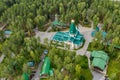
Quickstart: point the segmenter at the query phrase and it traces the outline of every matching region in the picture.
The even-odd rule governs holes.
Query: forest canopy
[[[0,55],[5,54],[8,58],[9,59],[5,58],[4,63],[0,65],[0,70],[3,70],[3,66],[7,66],[5,68],[6,71],[10,71],[5,74],[0,74],[0,76],[8,76],[12,73],[18,69],[22,70],[24,62],[21,61],[25,59],[25,62],[32,59],[37,63],[39,62],[39,56],[42,55],[37,53],[42,53],[43,49],[44,49],[49,46],[44,46],[38,42],[40,41],[31,36],[34,30],[33,29],[37,27],[40,31],[44,31],[44,28],[47,23],[52,22],[55,18],[55,14],[58,14],[59,18],[60,21],[65,23],[68,24],[70,23],[71,19],[74,19],[76,23],[75,22],[76,25],[80,23],[86,27],[90,27],[88,26],[92,21],[95,29],[97,27],[99,23],[103,25],[102,27],[102,31],[105,31],[107,34],[106,38],[103,40],[100,33],[96,34],[95,38],[97,38],[97,41],[95,40],[91,43],[90,50],[102,50],[106,51],[109,55],[111,60],[110,59],[110,63],[111,63],[109,68],[108,75],[110,75],[111,79],[116,79],[120,74],[119,67],[120,63],[117,62],[120,61],[120,49],[119,49],[113,46],[120,46],[120,1],[108,0],[0,0],[0,28],[5,25],[6,25],[6,30],[10,30],[13,32],[10,37],[6,39],[4,35],[4,31],[0,31]],[[17,56],[13,59],[11,59],[11,53],[13,53]],[[100,43],[106,43],[110,41],[110,45],[104,45]],[[21,74],[21,71],[19,71],[12,75],[17,75]],[[26,33],[28,34],[30,38],[28,40],[26,37]],[[115,74],[116,76],[111,76],[111,73]],[[110,68],[115,65],[116,65],[114,69]],[[15,59],[17,61],[13,63],[12,63]],[[57,68],[57,61],[56,64],[54,63],[54,66],[55,64]],[[51,53],[52,56],[55,53]],[[114,60],[116,61],[112,61],[112,59]],[[62,67],[65,65],[61,65]],[[57,70],[56,68],[56,72],[57,74]],[[51,61],[54,62],[55,62],[56,61]],[[60,59],[61,61],[61,56]],[[74,77],[76,76],[71,76]]]

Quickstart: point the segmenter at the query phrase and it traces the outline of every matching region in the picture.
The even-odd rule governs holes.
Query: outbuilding
[[[104,70],[106,67],[108,63],[109,58],[107,54],[108,53],[106,53],[103,51],[94,51],[90,53],[92,54],[91,55],[90,59],[92,63],[91,65],[93,70],[95,70],[99,72],[104,71]]]

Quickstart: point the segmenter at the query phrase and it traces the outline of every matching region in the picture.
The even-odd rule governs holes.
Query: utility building
[[[104,70],[106,67],[108,63],[109,58],[107,54],[103,51],[93,51],[91,54],[90,61],[91,59],[92,65],[91,63],[93,70],[99,71],[97,72],[100,72],[104,71]]]

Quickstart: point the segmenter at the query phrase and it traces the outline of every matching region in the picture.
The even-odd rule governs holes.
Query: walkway
[[[91,68],[90,59],[90,52],[88,50],[85,55],[87,56],[88,60],[88,64],[91,72],[93,76],[93,80],[105,80],[105,76],[104,78],[105,75],[92,70]],[[104,71],[106,71],[105,69]]]
[[[0,63],[2,63],[3,59],[4,61],[5,55],[1,55],[0,59]]]
[[[52,29],[50,25],[46,31],[47,32],[48,32]]]
[[[83,34],[85,38],[85,42],[83,47],[80,49],[76,51],[77,55],[86,55],[88,57],[88,61],[89,67],[93,76],[93,80],[104,80],[104,75],[102,75],[102,74],[91,70],[90,65],[90,61],[89,56],[90,58],[90,52],[87,51],[88,46],[90,42],[92,42],[93,37],[91,37],[91,33],[93,30],[93,26],[94,28],[93,23],[91,20],[91,28],[83,27],[82,28],[82,24],[81,26],[79,23],[78,28],[81,34],[82,33]],[[53,36],[54,36],[55,32],[47,32],[49,31],[49,27],[48,30],[45,32],[39,32],[41,31],[37,32],[36,33],[36,37],[40,37],[40,42],[43,43],[44,43],[44,39],[47,38],[48,38],[49,42]]]
[[[41,31],[37,32],[35,37],[40,37],[40,43],[44,43],[44,39],[47,38],[48,38],[49,42],[50,41],[52,37],[55,33],[56,32],[48,32],[50,33],[43,32],[39,32]]]
[[[80,33],[82,33],[84,35],[85,41],[84,46],[80,49],[76,51],[77,55],[79,54],[80,55],[85,55],[86,52],[89,44],[92,40],[93,38],[91,36],[91,32],[94,30],[91,28],[87,28],[83,27],[80,25],[78,26]]]
[[[83,34],[85,38],[85,42],[83,47],[79,50],[76,51],[77,55],[83,55],[87,56],[88,60],[89,67],[91,72],[93,76],[93,80],[103,80],[106,78],[104,77],[106,73],[106,69],[104,70],[105,74],[102,74],[92,70],[91,68],[90,61],[90,52],[88,51],[87,50],[89,43],[92,42],[93,37],[91,37],[91,33],[93,30],[93,26],[94,28],[93,23],[91,20],[91,28],[81,27],[83,26],[79,24],[78,27],[79,31]]]
[[[3,30],[7,25],[7,23],[1,27],[0,26],[0,30]]]

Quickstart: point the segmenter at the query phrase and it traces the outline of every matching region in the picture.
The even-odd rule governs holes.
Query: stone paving
[[[81,27],[79,28],[80,34],[81,32],[84,36],[85,40],[84,46],[80,49],[76,51],[77,54],[84,55],[86,52],[89,44],[92,40],[93,38],[91,36],[92,29],[90,28]]]
[[[40,37],[40,42],[43,43],[44,43],[44,39],[47,38],[49,39],[47,40],[52,40],[50,39],[54,36],[55,32],[48,32],[50,33],[44,32],[40,32],[40,31],[36,33],[36,37]]]

